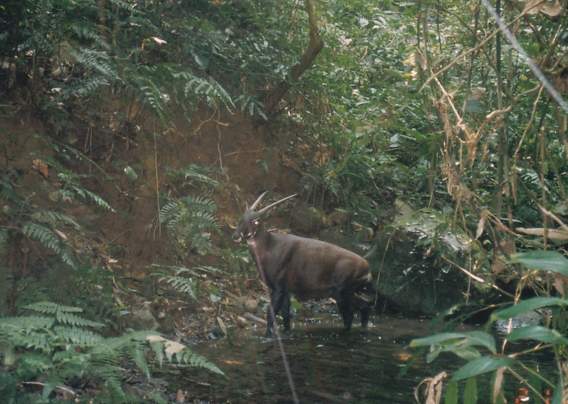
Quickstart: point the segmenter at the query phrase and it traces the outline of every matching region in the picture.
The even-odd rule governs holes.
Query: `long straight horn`
[[[255,210],[256,208],[260,203],[264,197],[268,192],[269,191],[266,191],[260,195],[254,203],[253,203],[249,209],[250,210]]]
[[[266,213],[269,209],[281,203],[298,195],[299,194],[293,194],[293,195],[286,197],[263,208],[262,210],[258,211],[258,213],[262,215]]]

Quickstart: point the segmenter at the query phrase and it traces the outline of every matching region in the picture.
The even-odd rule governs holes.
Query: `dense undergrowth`
[[[202,281],[208,275],[239,271],[246,274],[251,265],[244,255],[215,244],[224,223],[218,219],[215,198],[222,189],[236,189],[220,160],[212,166],[189,164],[182,169],[120,159],[120,151],[146,142],[156,145],[166,143],[184,122],[186,139],[202,135],[194,116],[205,109],[211,120],[219,121],[221,113],[239,114],[270,131],[277,146],[293,141],[317,150],[314,159],[301,166],[301,197],[316,207],[336,205],[357,213],[357,223],[379,230],[391,221],[388,207],[402,199],[416,210],[433,209],[444,218],[436,232],[461,231],[484,252],[484,259],[471,261],[466,271],[472,280],[492,285],[510,297],[502,304],[519,303],[513,314],[547,307],[548,327],[520,330],[511,337],[534,340],[538,349],[552,349],[559,366],[556,402],[566,382],[565,352],[567,325],[564,300],[546,300],[565,296],[568,273],[563,255],[541,255],[541,250],[563,253],[568,238],[566,180],[568,138],[566,134],[568,78],[566,6],[561,3],[509,2],[500,15],[526,54],[557,92],[558,100],[535,74],[524,55],[500,34],[495,19],[483,4],[452,1],[423,4],[407,2],[328,1],[317,5],[319,29],[325,46],[316,61],[282,99],[277,114],[268,120],[261,107],[270,90],[287,78],[291,67],[299,61],[308,40],[307,16],[300,2],[121,1],[9,0],[0,4],[0,108],[5,122],[30,118],[42,127],[22,140],[9,124],[2,125],[0,249],[2,257],[0,276],[1,348],[4,356],[1,391],[6,401],[54,399],[68,383],[80,386],[78,364],[94,364],[92,376],[107,395],[119,390],[118,358],[133,361],[146,374],[145,350],[149,345],[157,359],[170,352],[164,341],[158,348],[146,334],[128,333],[123,318],[128,307],[117,298],[116,288],[131,292],[117,280],[115,257],[118,247],[107,241],[93,244],[89,217],[107,212],[128,216],[96,191],[105,182],[127,200],[129,188],[148,187],[155,195],[156,220],[148,225],[147,234],[165,233],[173,258],[168,262],[147,262],[156,279],[197,300],[205,291],[219,295],[215,280]],[[480,373],[494,372],[494,401],[499,403],[502,372],[513,371],[513,354],[497,349],[485,335],[446,335],[414,343],[432,347],[433,353],[452,351],[468,361],[470,368],[454,376],[454,381],[467,379],[468,398]],[[148,171],[169,179],[168,185],[148,182]],[[188,363],[216,370],[213,365],[187,354]],[[447,402],[457,402],[457,384],[449,384]],[[216,267],[201,263],[200,256],[216,256]],[[81,322],[66,314],[81,311],[89,321]],[[441,400],[434,383],[428,393],[437,403]],[[436,254],[437,238],[428,239],[429,252]],[[28,312],[52,303],[55,311]],[[113,360],[97,355],[104,346]],[[491,355],[483,356],[475,346],[483,346]],[[509,318],[498,311],[490,319]],[[269,171],[266,160],[257,165]],[[44,397],[33,394],[38,385]]]

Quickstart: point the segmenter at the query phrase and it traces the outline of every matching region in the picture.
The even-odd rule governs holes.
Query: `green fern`
[[[172,177],[183,176],[186,181],[186,184],[190,186],[194,186],[198,183],[209,185],[218,188],[222,186],[222,184],[210,177],[214,173],[224,175],[223,171],[215,168],[207,167],[203,167],[193,164],[192,164],[187,167],[184,167],[177,170],[173,170],[169,169],[167,175]]]
[[[160,278],[160,281],[165,281],[175,290],[182,293],[189,295],[193,299],[197,301],[198,299],[198,283],[194,281],[190,278],[186,278],[178,276],[169,276]]]
[[[160,80],[156,80],[156,69],[149,68],[145,66],[137,68],[132,67],[125,69],[124,74],[125,79],[130,90],[135,92],[136,97],[148,107],[160,120],[161,124],[165,127],[174,127],[172,118],[173,114],[168,105],[169,96],[158,88]]]
[[[114,338],[105,338],[87,328],[100,328],[101,324],[85,320],[75,321],[82,309],[48,302],[38,302],[25,308],[44,314],[44,316],[32,316],[0,318],[0,353],[4,358],[4,364],[9,366],[0,371],[0,399],[4,402],[11,402],[21,391],[9,388],[8,382],[18,384],[22,380],[30,381],[41,379],[44,386],[42,396],[45,401],[56,386],[65,384],[72,378],[99,380],[113,392],[109,394],[118,394],[124,402],[129,400],[122,389],[121,371],[125,361],[133,362],[149,379],[148,347],[154,354],[161,367],[165,358],[170,362],[176,361],[194,367],[199,367],[222,375],[223,373],[217,366],[183,345],[166,339],[156,333],[144,331],[125,334]],[[66,324],[77,324],[72,327]]]
[[[67,197],[74,200],[77,195],[81,197],[85,200],[90,199],[96,204],[101,207],[112,212],[116,211],[105,201],[101,197],[90,191],[82,187],[79,183],[80,179],[86,178],[86,176],[69,173],[61,173],[61,172],[57,175],[59,180],[65,183],[65,188],[59,191],[62,197]]]
[[[171,239],[181,248],[193,248],[200,254],[205,254],[213,249],[209,237],[210,233],[219,231],[220,226],[217,220],[212,214],[217,208],[216,204],[211,200],[201,197],[197,197],[188,196],[180,199],[171,201],[163,206],[159,216],[160,224],[166,224],[166,232]]]
[[[178,266],[153,264],[151,267],[156,269],[160,272],[152,274],[161,276],[158,281],[165,282],[176,291],[188,295],[195,300],[198,300],[199,296],[199,289],[202,284],[193,278],[204,278],[206,274],[214,274],[219,275],[226,274],[225,271],[209,266],[197,266],[192,269]],[[171,271],[174,275],[170,274]]]
[[[37,240],[45,246],[58,254],[64,263],[71,266],[75,266],[76,262],[71,250],[54,231],[43,225],[29,221],[22,224],[22,230],[25,235],[29,237]]]
[[[73,53],[77,63],[82,65],[83,67],[99,74],[99,77],[104,77],[113,80],[119,80],[114,66],[110,62],[108,53],[99,51],[91,48],[80,48],[74,50]]]
[[[70,225],[76,228],[76,229],[80,229],[81,227],[78,223],[67,215],[59,212],[48,210],[41,210],[31,215],[31,218],[38,221],[46,223],[51,223],[54,227],[59,223]]]

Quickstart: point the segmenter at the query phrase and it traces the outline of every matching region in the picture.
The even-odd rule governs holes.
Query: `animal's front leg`
[[[287,300],[288,302],[288,328],[286,328],[286,317],[287,316],[283,315],[284,319],[284,325],[286,329],[289,329],[289,309],[290,305],[289,301],[289,297],[286,299],[287,294],[283,288],[278,286],[274,288],[271,294],[271,299],[268,311],[267,320],[267,328],[266,337],[271,337],[273,332],[273,327],[278,327],[276,316],[283,306],[284,302]]]
[[[290,295],[289,293],[285,293],[285,294],[281,310],[281,312],[283,319],[284,329],[286,330],[290,330],[290,317],[291,319],[290,311],[291,303],[290,299]]]
[[[344,331],[349,331],[351,327],[354,315],[353,314],[352,303],[353,305],[353,291],[347,290],[339,293],[335,298],[339,311],[343,319],[344,323]]]

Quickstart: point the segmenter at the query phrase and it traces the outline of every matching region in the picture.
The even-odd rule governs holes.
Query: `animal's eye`
[[[252,223],[256,226],[258,226],[260,224],[259,220],[256,220]]]

